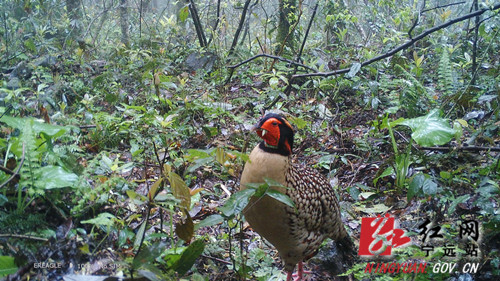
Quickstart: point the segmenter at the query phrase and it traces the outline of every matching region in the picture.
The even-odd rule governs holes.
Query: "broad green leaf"
[[[353,186],[349,187],[348,186],[348,191],[350,196],[356,200],[359,200],[360,194],[361,194],[359,189]]]
[[[453,123],[453,129],[455,132],[455,136],[454,136],[457,141],[460,142],[463,135],[463,132],[461,123],[457,120],[456,119]]]
[[[186,218],[182,221],[177,222],[175,225],[175,232],[179,238],[189,243],[191,240],[194,234],[194,225],[191,216],[186,211]]]
[[[290,116],[289,119],[296,127],[300,130],[304,128],[308,125],[308,122],[303,119],[299,117]]]
[[[144,220],[141,225],[135,237],[134,246],[135,249],[138,249],[141,243],[143,235],[144,235],[145,229],[147,224],[147,220]]]
[[[163,178],[161,178],[155,182],[151,187],[148,193],[148,197],[149,201],[153,201],[153,197],[154,199],[156,195],[158,190],[161,185],[162,181],[163,183]]]
[[[224,221],[224,217],[218,214],[214,214],[207,217],[195,225],[195,230],[196,230],[202,227],[207,227],[214,226],[214,225],[222,223]]]
[[[186,21],[187,18],[189,14],[189,10],[188,6],[186,6],[181,9],[180,8],[179,15],[179,20],[182,22]]]
[[[178,199],[181,200],[180,205],[186,208],[186,210],[189,210],[191,203],[190,189],[189,188],[181,177],[177,174],[173,172],[169,172],[168,175],[169,180],[171,187],[173,195]]]
[[[15,260],[14,257],[6,256],[0,256],[0,277],[6,276],[13,273],[17,272],[18,269],[14,261]]]
[[[379,179],[383,178],[387,176],[395,174],[394,173],[394,168],[391,166],[390,166],[384,170],[380,176],[376,177],[373,181],[374,185],[376,185]]]
[[[384,213],[391,209],[391,208],[383,204],[377,204],[372,207],[370,207],[368,208],[355,206],[354,208],[358,211],[362,211],[362,212],[370,214],[375,213]]]
[[[197,149],[188,149],[187,152],[188,152],[185,156],[186,160],[191,161],[198,158],[205,158],[210,157],[210,152],[205,150]]]
[[[455,130],[451,128],[447,120],[440,117],[440,110],[435,109],[425,116],[405,120],[399,123],[401,125],[405,125],[410,127],[413,132],[411,136],[420,146],[430,146],[443,145],[449,142],[455,135]]]
[[[162,252],[167,248],[167,246],[166,242],[155,242],[155,243],[147,247],[142,247],[140,252],[135,256],[132,265],[134,269],[136,269],[141,268],[143,265],[154,262],[157,257],[161,256]]]
[[[265,182],[264,184],[249,183],[245,185],[255,191],[251,196],[261,197],[267,195],[291,207],[295,207],[294,203],[287,195],[280,192],[274,189],[268,187],[278,187],[283,189],[287,189],[287,187],[276,181],[270,178],[264,178]]]
[[[86,254],[90,254],[90,250],[89,245],[90,244],[86,243],[78,248],[81,252],[82,253],[86,255]]]
[[[378,194],[374,192],[362,192],[360,193],[359,194],[359,199],[364,200],[366,200],[372,196]]]
[[[36,180],[35,186],[45,189],[50,189],[68,187],[72,187],[78,181],[78,177],[75,173],[68,172],[61,167],[57,166],[48,165],[35,170],[34,173]]]
[[[448,213],[449,214],[453,214],[455,211],[457,205],[461,203],[465,203],[471,196],[470,194],[466,194],[458,197],[451,202],[451,204],[449,204]]]
[[[269,189],[269,185],[266,183],[262,184],[260,184],[254,193],[253,196],[257,197],[261,197],[265,195],[266,191]]]
[[[409,187],[407,195],[408,200],[410,200],[417,195],[421,194],[426,195],[432,195],[436,194],[438,190],[438,186],[432,179],[429,175],[422,173],[420,173],[414,176],[412,181],[409,185]]]
[[[353,63],[349,71],[345,76],[347,77],[345,78],[352,78],[359,72],[361,68],[361,64],[359,63]]]
[[[256,190],[252,188],[249,188],[242,190],[235,193],[231,195],[231,196],[222,207],[219,207],[219,209],[225,217],[231,217],[238,213],[239,213],[245,208],[248,203],[250,197],[254,194]]]
[[[412,181],[409,185],[407,195],[407,200],[409,201],[415,197],[420,191],[424,181],[425,181],[425,177],[424,174],[420,173],[413,177]]]
[[[271,77],[269,80],[269,84],[272,89],[276,89],[277,88],[279,83],[279,79],[276,77]]]
[[[272,189],[268,189],[265,193],[267,195],[279,201],[280,202],[285,204],[293,208],[295,207],[295,203],[292,201],[290,197],[276,190]]]
[[[38,134],[42,132],[53,138],[56,138],[64,134],[68,129],[68,127],[59,126],[45,123],[39,120],[31,118],[20,118],[4,115],[0,120],[2,122],[13,128],[17,129],[22,130],[26,122],[31,122],[31,126],[34,132],[34,133]]]
[[[198,257],[202,254],[205,246],[203,239],[198,239],[189,245],[185,251],[182,254],[180,258],[174,266],[173,269],[181,276],[187,273],[191,268],[195,262]]]
[[[105,213],[101,213],[95,218],[83,221],[80,222],[83,224],[92,224],[98,226],[112,226],[114,223],[114,219],[116,219],[116,217],[110,213],[104,212]]]
[[[130,150],[132,156],[134,157],[138,155],[144,151],[144,149],[140,148],[140,147],[136,140],[132,139],[133,140],[130,140],[131,149]]]
[[[273,179],[265,177],[264,180],[268,186],[271,186],[278,187],[286,189],[287,187],[283,185],[277,181]]]
[[[440,174],[441,178],[448,180],[452,178],[452,176],[450,172],[446,171],[440,171]]]
[[[248,188],[256,190],[262,185],[264,184],[261,183],[249,183],[245,184],[245,187]]]
[[[426,177],[426,178],[423,183],[422,188],[423,193],[426,195],[433,195],[437,193],[437,189],[438,187],[436,183],[429,177]]]

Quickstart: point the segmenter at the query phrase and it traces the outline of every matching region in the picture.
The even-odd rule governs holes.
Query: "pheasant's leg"
[[[289,272],[287,272],[287,279],[286,280],[288,281],[292,281],[292,277],[293,275],[291,271]]]
[[[302,279],[304,274],[310,274],[313,272],[311,271],[307,271],[303,269],[303,263],[302,261],[298,263],[298,269],[297,273],[292,275],[293,277],[297,277],[293,280],[296,281],[300,281],[304,279]],[[287,279],[288,281],[288,276]]]

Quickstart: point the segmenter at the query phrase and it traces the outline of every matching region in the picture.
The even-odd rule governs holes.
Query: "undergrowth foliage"
[[[450,61],[448,50],[447,48],[442,48],[441,56],[439,61],[438,72],[438,88],[444,96],[448,96],[454,93],[452,70],[452,65]]]
[[[17,280],[55,280],[72,274],[141,277],[151,280],[284,280],[279,255],[246,224],[242,211],[252,196],[268,196],[291,206],[290,198],[269,188],[279,184],[269,180],[239,192],[239,177],[250,149],[259,141],[250,129],[266,109],[287,113],[296,129],[295,159],[324,173],[339,195],[345,226],[355,242],[359,241],[360,217],[393,214],[416,243],[396,253],[394,262],[413,260],[435,263],[447,258],[442,244],[430,257],[421,250],[417,225],[428,218],[444,227],[444,241],[460,245],[452,226],[463,219],[475,219],[482,225],[481,268],[477,274],[447,273],[376,275],[365,272],[366,261],[358,261],[346,274],[357,280],[443,280],[447,278],[483,280],[499,277],[500,169],[499,151],[500,93],[500,23],[497,4],[479,2],[479,9],[491,9],[476,17],[436,30],[397,52],[368,64],[363,63],[386,53],[434,27],[465,15],[470,8],[461,2],[439,7],[417,2],[367,1],[362,6],[342,1],[295,1],[281,21],[279,4],[272,1],[237,2],[177,1],[101,1],[1,1],[0,5],[0,276]],[[328,241],[309,265],[314,280],[341,280],[330,272],[328,263],[335,255]]]

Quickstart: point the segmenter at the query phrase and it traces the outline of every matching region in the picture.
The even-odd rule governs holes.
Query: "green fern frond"
[[[450,61],[449,54],[447,48],[443,48],[438,68],[438,89],[446,96],[453,94],[453,89],[454,89],[453,85],[452,66]]]

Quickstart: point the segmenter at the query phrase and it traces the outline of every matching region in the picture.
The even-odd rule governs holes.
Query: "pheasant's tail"
[[[345,234],[344,238],[339,239],[335,240],[331,240],[326,247],[321,247],[315,259],[321,262],[321,266],[324,270],[329,271],[332,276],[336,276],[336,278],[331,280],[347,280],[350,278],[344,277],[338,276],[338,275],[346,272],[353,266],[357,259],[357,255],[355,245],[351,239],[351,237]]]
[[[337,249],[338,253],[338,257],[341,262],[342,260],[342,263],[344,271],[352,267],[356,261],[357,257],[356,252],[355,245],[349,235],[346,235],[345,237],[337,241],[336,242]]]

